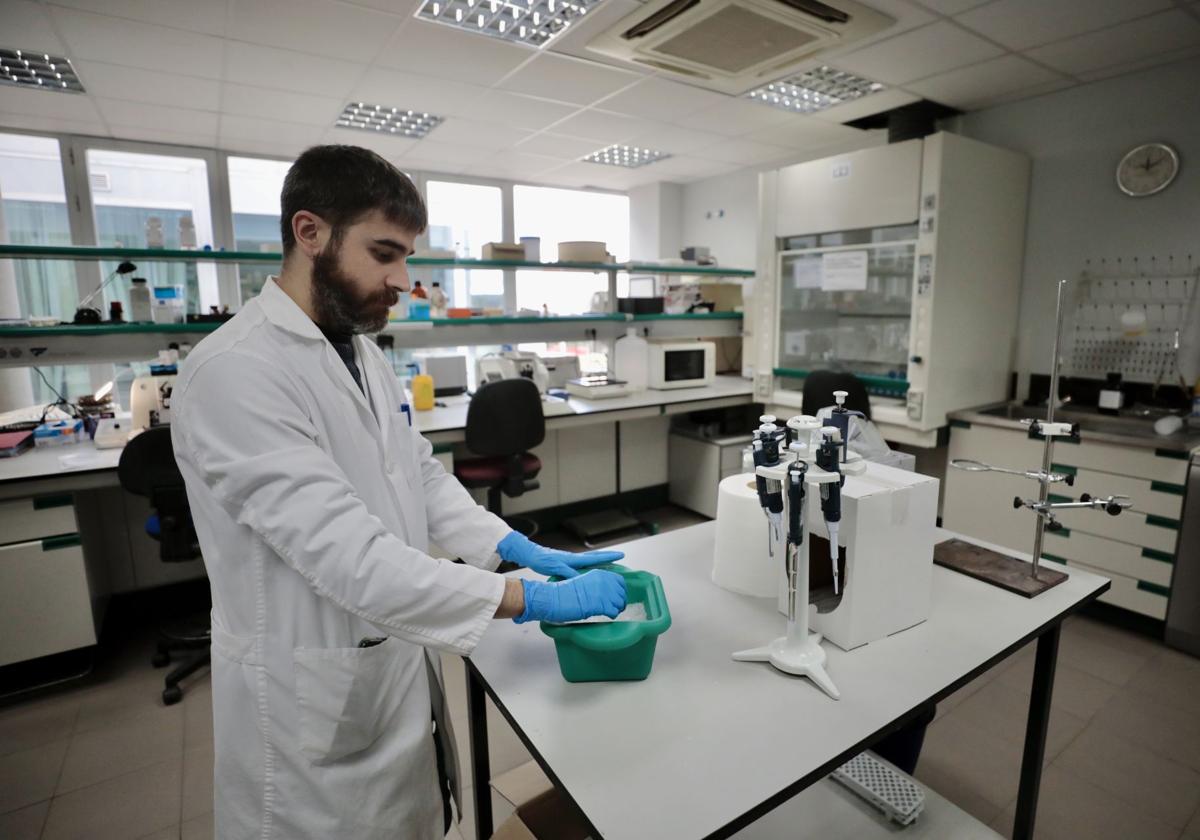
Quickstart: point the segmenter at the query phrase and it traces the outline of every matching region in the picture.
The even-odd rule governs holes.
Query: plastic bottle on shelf
[[[648,342],[639,335],[636,327],[631,326],[626,329],[625,336],[618,338],[614,344],[613,372],[617,378],[626,381],[631,389],[636,390],[647,389],[649,377]]]
[[[441,288],[440,282],[434,281],[431,289],[429,293],[429,298],[432,317],[439,318],[445,318],[447,314],[448,299],[445,293]]]
[[[162,218],[156,215],[152,215],[147,217],[145,224],[145,231],[147,248],[156,249],[164,248],[164,236]]]
[[[196,232],[192,216],[181,216],[178,221],[178,230],[181,249],[188,250],[194,250],[197,246]]]
[[[145,278],[133,277],[129,295],[130,303],[129,319],[132,323],[153,321],[153,313],[151,299],[151,293]]]

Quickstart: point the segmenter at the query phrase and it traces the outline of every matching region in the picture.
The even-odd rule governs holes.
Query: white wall
[[[678,258],[681,245],[682,186],[674,183],[656,182],[630,189],[628,193],[630,204],[630,259],[637,261],[656,261],[669,258]]]
[[[1055,285],[1060,278],[1077,278],[1087,261],[1175,256],[1177,262],[1191,254],[1194,266],[1200,266],[1200,110],[1197,106],[1197,82],[1200,78],[1200,58],[1176,63],[966,115],[958,121],[961,134],[1028,154],[1033,160],[1016,363],[1020,372],[1048,373],[1054,326]],[[1164,141],[1177,147],[1183,163],[1177,181],[1158,196],[1136,199],[1121,194],[1115,184],[1115,165],[1132,146],[1149,141]],[[1200,374],[1200,323],[1194,325],[1181,365],[1190,383]]]

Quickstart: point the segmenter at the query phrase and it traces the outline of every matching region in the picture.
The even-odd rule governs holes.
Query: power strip
[[[923,809],[925,801],[924,791],[911,777],[892,765],[868,751],[864,751],[833,772],[830,777],[845,786],[880,810],[887,817],[903,826],[909,825],[917,819]]]

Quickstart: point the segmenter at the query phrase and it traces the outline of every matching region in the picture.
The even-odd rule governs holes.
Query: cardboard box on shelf
[[[491,784],[494,791],[514,806],[515,812],[497,827],[492,836],[493,840],[588,840],[590,833],[585,819],[575,806],[559,793],[534,761],[530,761],[493,779]]]

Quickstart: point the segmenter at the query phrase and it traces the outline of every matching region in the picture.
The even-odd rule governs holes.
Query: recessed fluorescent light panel
[[[447,25],[466,31],[537,48],[543,47],[599,5],[604,0],[473,0],[424,0],[415,14],[419,18]]]
[[[0,48],[0,82],[30,88],[83,93],[84,88],[73,67],[68,59],[39,52],[4,48]]]
[[[352,128],[414,139],[422,138],[443,121],[442,117],[423,112],[357,102],[348,103],[334,125],[339,127]]]
[[[670,157],[670,154],[650,149],[633,146],[614,144],[585,156],[582,161],[591,163],[633,168],[637,168]]]
[[[828,66],[823,66],[798,74],[753,90],[745,95],[750,99],[789,111],[803,113],[811,113],[850,101],[884,89],[884,85]]]

